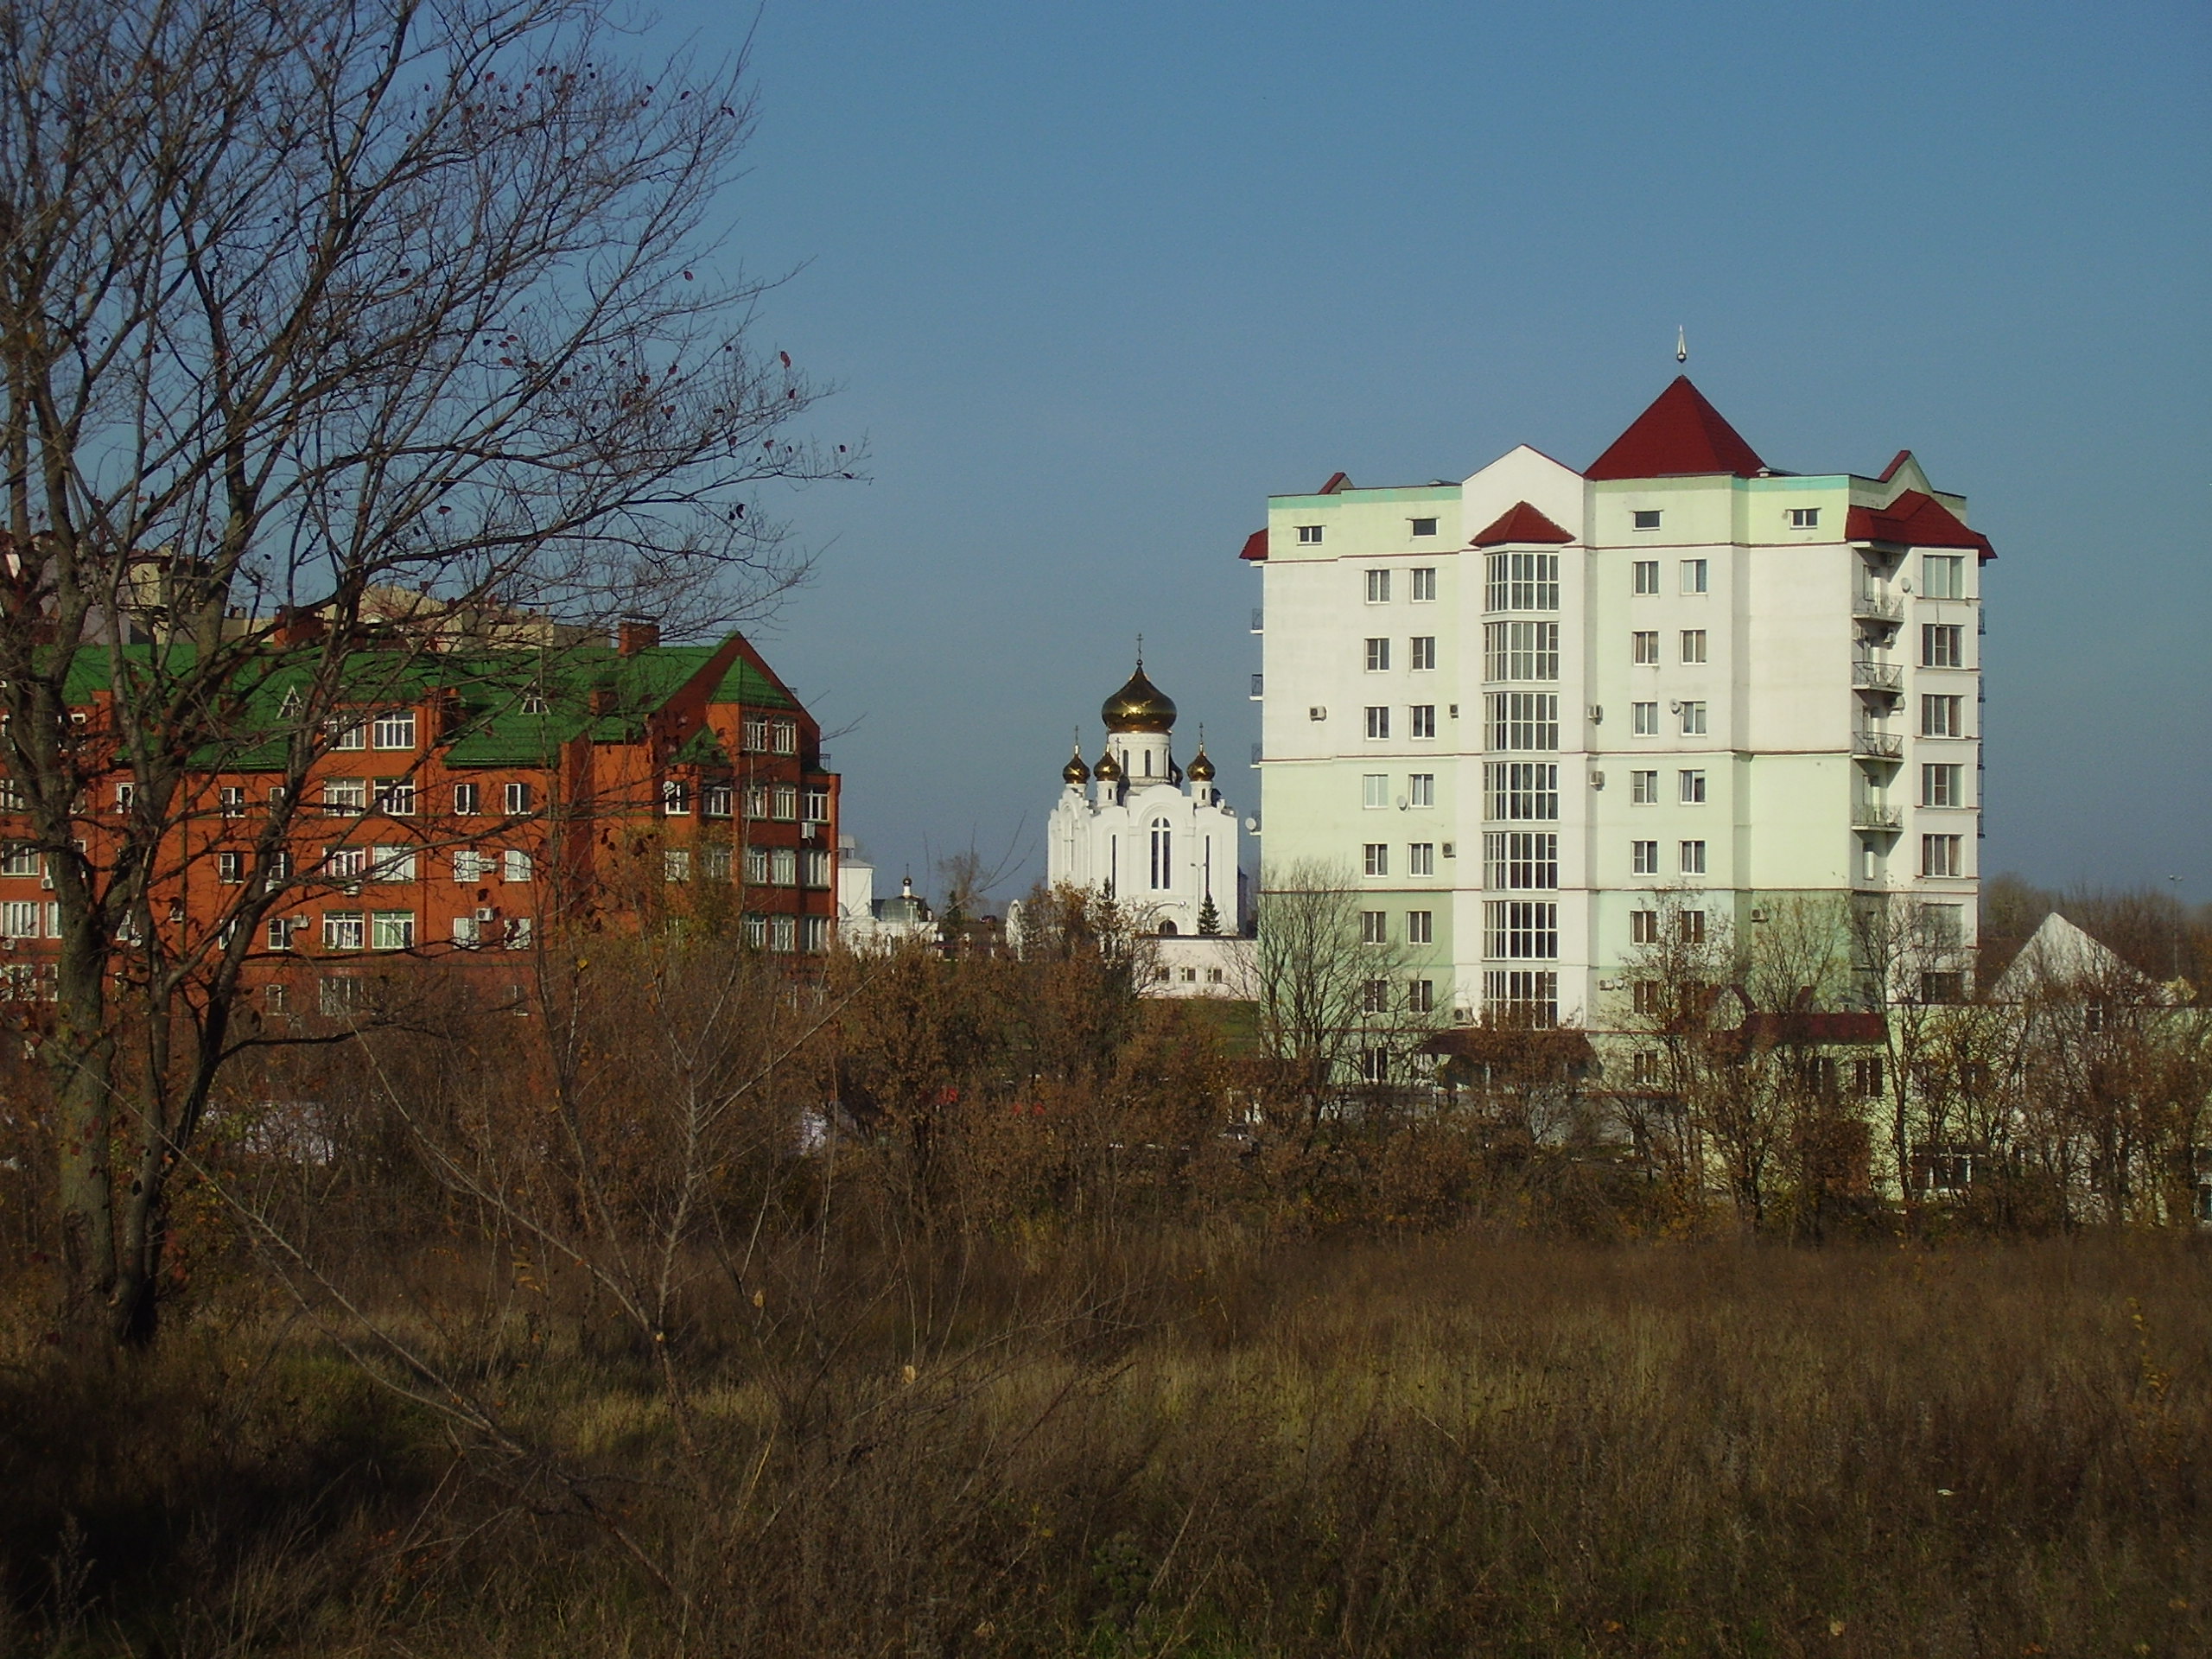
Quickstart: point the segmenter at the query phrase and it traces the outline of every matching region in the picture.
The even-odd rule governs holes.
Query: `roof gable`
[[[1251,533],[1247,538],[1239,555],[1240,559],[1246,561],[1264,562],[1268,556],[1268,531],[1264,527]]]
[[[1592,480],[1629,480],[1685,475],[1727,474],[1749,478],[1768,470],[1761,459],[1685,376],[1679,376],[1584,473]]]
[[[1852,506],[1847,516],[1846,539],[1853,541],[1887,542],[1907,546],[1972,549],[1985,562],[1997,556],[1988,537],[1966,525],[1946,505],[1923,492],[1908,489],[1885,507]]]
[[[1518,502],[1473,537],[1469,545],[1479,548],[1510,543],[1564,544],[1574,541],[1575,537],[1526,500]]]

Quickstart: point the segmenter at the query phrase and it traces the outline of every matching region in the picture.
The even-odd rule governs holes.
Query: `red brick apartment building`
[[[278,887],[282,899],[259,922],[247,972],[269,1012],[344,1014],[404,960],[443,960],[520,981],[518,952],[571,925],[635,926],[671,914],[714,915],[762,950],[797,954],[826,950],[834,928],[839,781],[820,752],[818,724],[748,642],[735,633],[715,645],[663,645],[653,625],[625,623],[619,643],[359,652],[365,696],[317,743],[289,828],[271,835],[270,801],[280,802],[293,743],[285,722],[301,680],[329,654],[283,635],[259,664],[238,741],[192,774],[138,925],[168,930],[177,941],[221,933],[251,883]],[[14,786],[0,779],[0,993],[24,1000],[50,995],[55,917],[45,855],[31,845]],[[73,830],[96,872],[134,803],[128,780],[88,787]],[[67,690],[73,719],[95,739],[112,719],[111,670],[105,652],[86,652]]]

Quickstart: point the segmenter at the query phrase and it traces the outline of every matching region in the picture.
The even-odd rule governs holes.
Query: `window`
[[[502,880],[509,883],[527,883],[532,881],[532,856],[527,850],[509,849],[502,853]]]
[[[383,950],[411,949],[415,943],[415,917],[413,912],[402,911],[384,911],[372,913],[371,939],[372,948]]]
[[[128,813],[135,803],[135,784],[128,782],[117,784],[114,793],[114,803],[117,812]]]
[[[1410,522],[1411,535],[1417,537],[1434,536],[1437,532],[1438,519],[1433,517],[1413,518]]]
[[[364,811],[367,800],[367,785],[365,780],[359,779],[332,779],[325,781],[323,787],[323,811],[335,815],[354,815]]]
[[[767,753],[770,747],[770,723],[765,716],[749,716],[743,722],[743,749],[749,753]]]
[[[1387,912],[1380,911],[1364,911],[1360,913],[1362,944],[1378,945],[1388,944],[1389,940]]]
[[[1638,805],[1656,804],[1658,798],[1656,770],[1636,770],[1630,772],[1631,804]]]
[[[1656,840],[1633,840],[1631,843],[1631,874],[1640,875],[1656,874],[1659,873],[1657,843]]]
[[[1703,701],[1686,701],[1680,705],[1681,733],[1685,735],[1704,735],[1707,732],[1707,705]]]
[[[780,915],[770,918],[770,949],[779,952],[791,952],[797,949],[797,918],[787,915]]]
[[[453,812],[459,817],[473,817],[480,812],[480,785],[474,782],[455,784],[453,787]]]
[[[369,866],[369,849],[360,847],[336,847],[326,849],[320,869],[325,878],[345,885],[348,892],[358,891],[358,881],[366,875]]]
[[[365,988],[359,980],[352,976],[334,976],[321,978],[319,986],[319,1012],[326,1017],[345,1018],[356,1014],[367,1005]]]
[[[664,881],[671,884],[689,882],[691,874],[691,856],[689,849],[663,849]]]
[[[1488,556],[1486,564],[1486,609],[1492,612],[1512,610],[1556,611],[1559,607],[1559,555],[1546,553],[1494,553]]]
[[[1923,556],[1923,596],[1929,599],[1954,600],[1963,598],[1963,556],[1929,554]]]
[[[703,817],[710,818],[729,818],[732,815],[734,798],[734,786],[727,783],[704,785],[701,791],[701,810]]]
[[[1862,1098],[1879,1097],[1884,1092],[1884,1063],[1880,1055],[1854,1058],[1851,1063],[1851,1089],[1853,1095]]]
[[[1680,637],[1680,661],[1685,664],[1704,664],[1707,662],[1707,631],[1702,629],[1681,630]]]
[[[1434,705],[1414,705],[1409,708],[1410,737],[1414,740],[1433,741],[1436,736],[1436,713]]]
[[[1702,840],[1685,840],[1679,843],[1679,872],[1684,874],[1703,875],[1707,871],[1707,843]]]
[[[1516,621],[1484,625],[1484,678],[1492,681],[1552,681],[1559,678],[1559,626],[1558,623]]]
[[[484,942],[482,927],[474,916],[460,916],[454,919],[452,926],[453,943],[461,946],[473,948]]]
[[[387,778],[373,780],[373,804],[377,810],[390,816],[412,817],[416,810],[416,786],[412,779]]]
[[[321,948],[330,950],[357,950],[364,948],[365,932],[364,917],[359,912],[326,912],[322,918]]]
[[[1366,843],[1363,847],[1363,874],[1369,877],[1386,877],[1389,872],[1389,849],[1386,843]]]
[[[748,914],[744,918],[745,942],[748,947],[757,950],[765,949],[767,937],[767,919],[764,915]]]
[[[378,750],[414,750],[416,745],[416,717],[414,709],[389,712],[378,715],[373,721],[373,747]]]
[[[1390,709],[1386,706],[1370,706],[1365,709],[1365,732],[1369,740],[1387,740],[1390,734]]]
[[[752,783],[746,786],[744,800],[745,804],[744,816],[750,820],[766,819],[769,815],[770,791],[766,783]]]
[[[1436,665],[1436,641],[1434,636],[1415,636],[1409,640],[1409,667],[1415,671],[1434,671]]]
[[[1703,804],[1707,799],[1707,773],[1701,770],[1682,770],[1678,774],[1680,803],[1687,804]]]
[[[0,811],[16,812],[25,810],[25,800],[20,784],[13,779],[0,779]]]
[[[1922,666],[1936,668],[1963,668],[1963,628],[1961,625],[1942,624],[1923,624],[1922,627]]]
[[[39,900],[27,901],[10,901],[0,905],[0,935],[10,938],[34,938],[39,936],[41,908]]]
[[[1659,913],[1656,910],[1639,909],[1630,912],[1631,943],[1637,944],[1656,944],[1659,938]]]
[[[526,782],[508,782],[503,787],[503,804],[505,815],[511,817],[526,816],[532,811],[534,797],[532,785]]]
[[[1389,804],[1389,774],[1363,774],[1363,805],[1364,810],[1375,810],[1387,808]]]
[[[1962,971],[1923,971],[1921,975],[1921,1001],[1932,1004],[1956,1004],[1965,1001],[1965,976]]]
[[[1389,981],[1380,978],[1370,978],[1362,982],[1362,1013],[1365,1014],[1377,1014],[1389,1012]]]
[[[1681,591],[1685,594],[1702,594],[1708,592],[1708,561],[1702,559],[1688,559],[1681,562]]]
[[[1631,633],[1631,663],[1639,665],[1657,664],[1660,660],[1658,632],[1655,630],[1638,630]]]
[[[488,879],[495,861],[493,855],[468,849],[456,849],[452,855],[453,879],[459,884],[474,884]]]
[[[1387,569],[1372,569],[1364,573],[1365,596],[1368,603],[1387,603],[1391,598],[1391,572]]]
[[[1407,912],[1407,943],[1425,944],[1433,943],[1433,912],[1426,910]]]
[[[797,754],[798,747],[798,728],[795,721],[786,720],[773,722],[772,731],[774,752],[779,754]]]
[[[1558,747],[1558,697],[1555,693],[1486,693],[1488,713],[1488,747],[1495,751],[1555,751]]]
[[[1560,816],[1556,764],[1515,762],[1511,763],[1484,763],[1484,772],[1486,817],[1495,822],[1555,822]]]
[[[1411,876],[1433,876],[1435,872],[1435,846],[1430,842],[1408,843],[1408,874]]]
[[[1963,766],[1956,764],[1924,764],[1921,768],[1922,785],[1921,805],[1928,807],[1960,807],[1965,804],[1963,788]]]
[[[709,846],[700,849],[702,874],[709,880],[726,881],[731,877],[733,864],[733,849],[727,846]]]
[[[1298,544],[1309,546],[1321,544],[1324,539],[1324,527],[1317,524],[1310,525],[1300,525],[1295,528]]]
[[[1701,944],[1707,942],[1707,912],[1701,909],[1684,909],[1677,912],[1679,938],[1682,943],[1689,944]]]
[[[1413,773],[1408,775],[1408,806],[1414,808],[1433,808],[1435,803],[1434,774]]]
[[[1795,507],[1788,510],[1789,528],[1801,530],[1816,528],[1819,522],[1820,509],[1816,507]]]
[[[245,807],[245,791],[242,786],[225,785],[219,790],[219,808],[221,816],[226,818],[236,818],[244,817]]]
[[[1494,890],[1553,890],[1558,887],[1557,835],[1548,832],[1491,832],[1484,835],[1484,886]]]
[[[508,918],[505,922],[504,938],[505,948],[511,950],[529,949],[533,940],[533,918],[527,917]]]
[[[279,849],[268,854],[268,871],[263,890],[270,892],[276,891],[290,880],[292,873],[292,860],[289,851]]]
[[[1659,592],[1659,562],[1656,560],[1638,560],[1632,563],[1632,594],[1636,595],[1656,595]]]
[[[1963,696],[1950,695],[1923,695],[1921,698],[1921,735],[1926,737],[1961,737],[1965,736],[1963,717]]]
[[[1962,836],[1956,835],[1923,835],[1922,839],[1922,874],[1925,876],[1951,878],[1963,875]]]
[[[830,862],[829,852],[820,849],[803,849],[800,855],[801,885],[812,889],[825,889],[830,886]]]
[[[1550,1027],[1557,1024],[1557,975],[1554,971],[1492,970],[1484,974],[1484,999],[1491,1014],[1539,1027]]]
[[[1419,1014],[1433,1013],[1434,1008],[1434,988],[1433,980],[1427,978],[1414,978],[1408,982],[1407,1006],[1409,1012]]]
[[[800,918],[800,948],[806,952],[819,953],[829,949],[830,922],[828,917],[814,916]],[[1217,983],[1221,969],[1212,970]]]
[[[661,804],[663,814],[669,817],[690,816],[691,807],[690,785],[680,779],[664,779],[661,787]]]
[[[359,751],[367,748],[368,728],[365,723],[355,721],[349,724],[334,718],[330,727],[334,734],[333,748],[340,751]]]
[[[1367,672],[1386,671],[1389,667],[1389,640],[1386,638],[1369,638],[1364,642],[1364,665]]]
[[[25,877],[39,874],[40,871],[38,855],[33,848],[24,843],[9,843],[0,853],[0,876]]]
[[[1656,701],[1631,702],[1631,734],[1637,736],[1657,735],[1659,730],[1659,705]]]
[[[1931,948],[1947,952],[1961,949],[1965,943],[1962,906],[1953,904],[1923,904],[1918,907],[1923,938]]]
[[[1174,886],[1173,855],[1173,834],[1170,820],[1163,817],[1154,818],[1149,825],[1150,887],[1155,891],[1169,890]]]
[[[382,882],[413,882],[417,876],[417,855],[415,849],[405,846],[387,846],[375,849],[369,861],[368,879]]]
[[[804,791],[802,817],[807,823],[825,823],[830,820],[830,790],[825,785],[810,785]]]
[[[1660,1055],[1654,1051],[1637,1051],[1630,1056],[1630,1080],[1633,1085],[1647,1088],[1656,1084],[1660,1075]]]
[[[1416,602],[1433,602],[1436,597],[1436,571],[1434,568],[1415,568],[1410,571],[1411,585],[1411,599]]]
[[[1389,1080],[1390,1052],[1386,1047],[1368,1046],[1360,1050],[1360,1065],[1363,1081],[1371,1084],[1382,1084]]]
[[[1662,513],[1660,510],[1642,509],[1632,511],[1632,526],[1637,531],[1656,531],[1661,527]]]
[[[1665,1005],[1662,983],[1651,981],[1633,982],[1631,988],[1631,1001],[1634,1012],[1640,1015],[1652,1015],[1664,1013]]]
[[[1491,959],[1518,960],[1551,960],[1558,957],[1557,905],[1548,901],[1492,900],[1484,904],[1484,956]]]
[[[286,951],[291,949],[294,928],[292,918],[279,917],[269,918],[264,929],[264,947],[271,951]]]
[[[797,854],[795,849],[772,849],[770,855],[770,885],[782,887],[795,887],[797,883]]]
[[[749,884],[758,886],[768,883],[770,865],[767,849],[760,847],[750,847],[746,849],[745,868],[745,880]]]

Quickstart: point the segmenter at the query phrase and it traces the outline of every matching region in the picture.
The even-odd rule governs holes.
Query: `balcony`
[[[1854,803],[1852,810],[1852,827],[1854,830],[1893,833],[1902,830],[1902,809],[1878,803],[1862,800]]]
[[[1894,696],[1902,692],[1902,669],[1899,664],[1861,658],[1853,659],[1852,665],[1852,684],[1855,690],[1884,693]]]
[[[1901,598],[1866,592],[1854,594],[1852,604],[1852,614],[1854,620],[1893,625],[1901,621],[1904,613]]]
[[[1900,734],[1861,729],[1853,732],[1853,753],[1857,759],[1894,760],[1901,760],[1904,740]]]
[[[1255,607],[1250,610],[1249,618],[1249,632],[1255,635],[1264,634],[1264,613],[1262,608]]]

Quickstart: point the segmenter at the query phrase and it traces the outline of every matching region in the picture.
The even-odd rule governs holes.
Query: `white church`
[[[1048,823],[1048,880],[1099,891],[1139,917],[1142,931],[1158,936],[1149,988],[1158,995],[1249,995],[1239,820],[1216,785],[1216,768],[1201,743],[1186,768],[1177,764],[1172,748],[1177,706],[1146,677],[1141,656],[1131,678],[1101,706],[1107,745],[1095,765],[1086,764],[1078,747],[1062,771],[1064,787]]]

